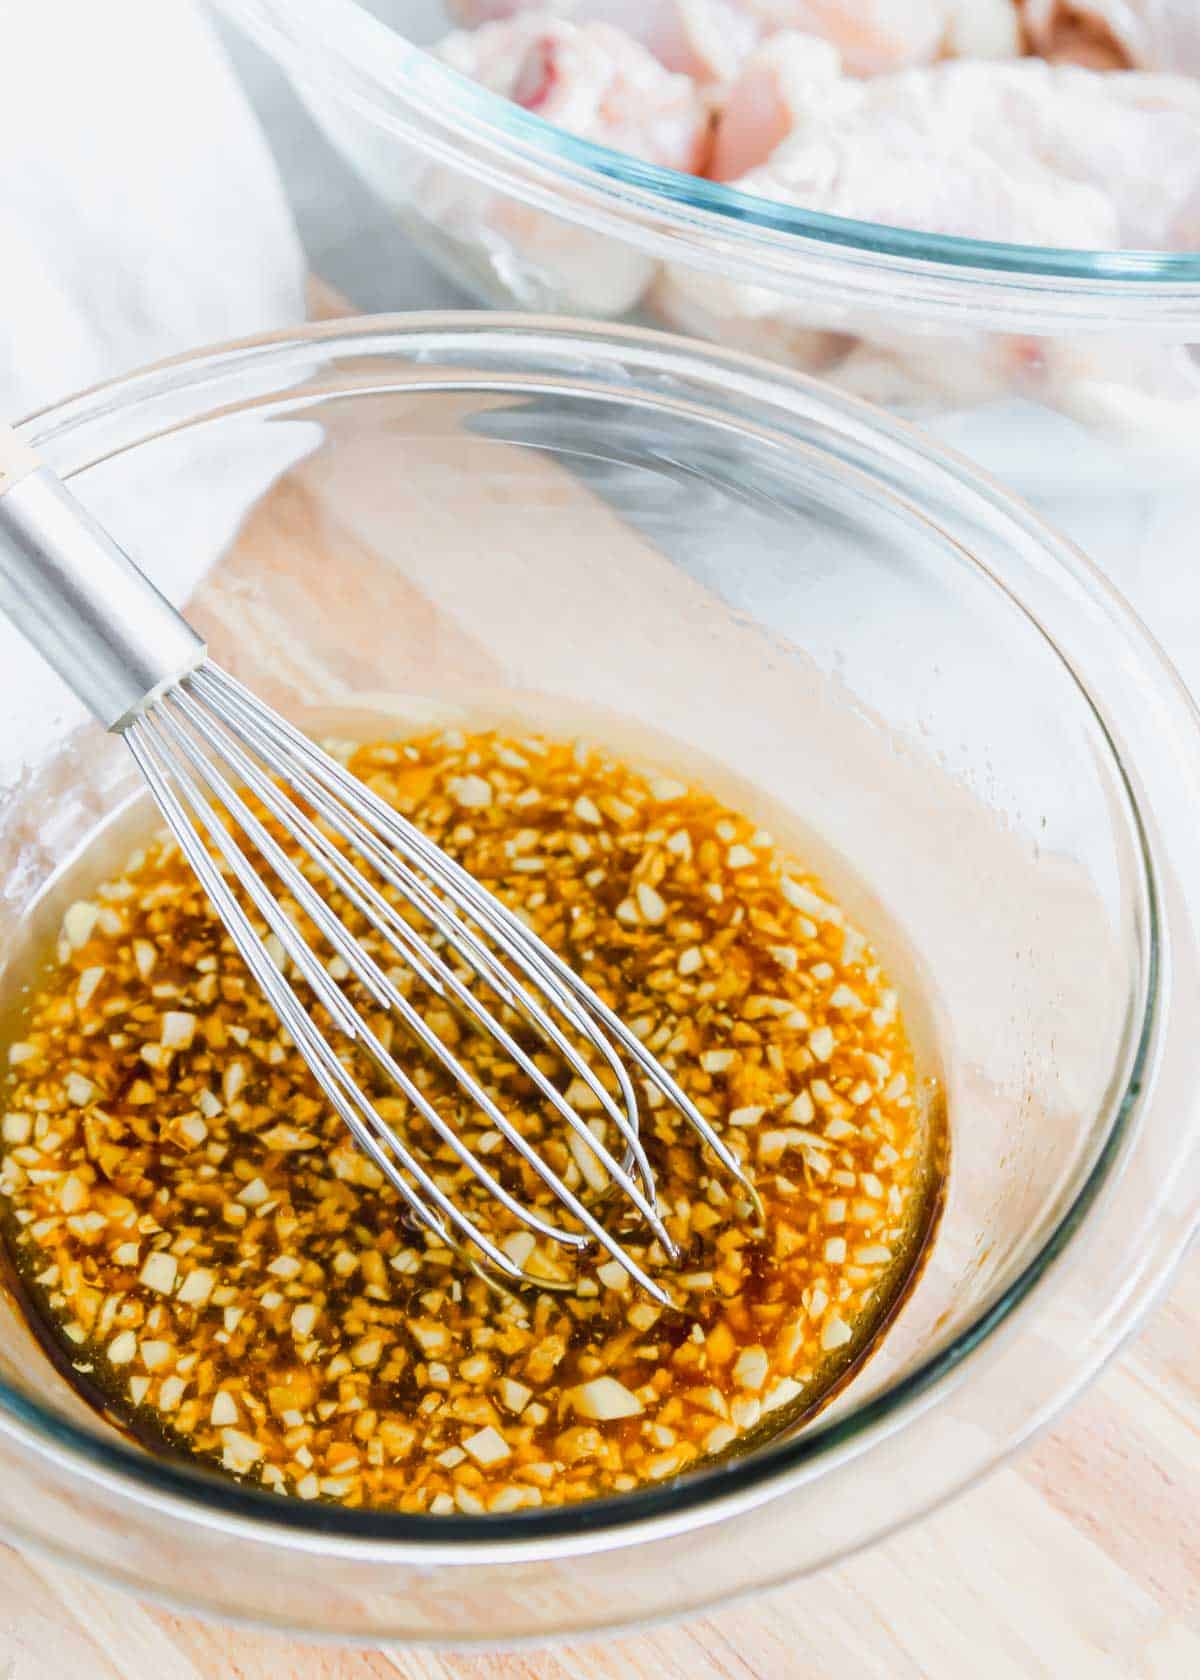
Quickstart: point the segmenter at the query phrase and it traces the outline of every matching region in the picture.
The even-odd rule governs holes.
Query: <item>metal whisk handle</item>
[[[0,425],[0,607],[107,729],[119,732],[151,702],[204,661],[206,645],[54,473],[7,428]]]

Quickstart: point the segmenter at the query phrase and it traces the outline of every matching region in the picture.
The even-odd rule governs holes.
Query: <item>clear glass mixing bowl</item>
[[[451,8],[439,0],[216,0],[282,63],[319,125],[419,243],[465,290],[492,305],[615,317],[628,314],[777,359],[908,414],[987,411],[1010,435],[1031,433],[1029,477],[1049,442],[1067,469],[1085,441],[1099,436],[1178,476],[1194,478],[1200,443],[1200,252],[1087,251],[973,241],[813,213],[653,166],[570,135],[466,80],[424,50],[452,26]],[[978,454],[988,459],[986,438],[977,426]]]
[[[217,349],[96,390],[26,423],[23,430],[206,630],[215,656],[293,716],[496,710],[615,731],[645,728],[721,765],[812,835],[818,861],[850,897],[928,1007],[922,1054],[940,1070],[952,1123],[953,1163],[945,1214],[929,1264],[882,1348],[830,1410],[794,1435],[719,1468],[602,1503],[499,1517],[420,1518],[302,1504],[147,1455],[90,1413],[43,1359],[11,1300],[0,1303],[0,1521],[8,1534],[170,1601],[344,1638],[491,1642],[645,1621],[813,1570],[921,1514],[992,1466],[1080,1390],[1146,1310],[1186,1243],[1200,1209],[1196,1033],[1200,733],[1192,706],[1149,638],[1083,559],[1023,507],[899,422],[763,363],[634,329],[476,315],[370,319]],[[0,946],[10,978],[70,857],[134,785],[121,745],[100,733],[7,628],[0,628]]]

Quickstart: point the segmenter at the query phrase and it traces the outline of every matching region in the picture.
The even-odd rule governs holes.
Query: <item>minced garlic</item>
[[[188,1449],[228,1473],[298,1497],[430,1512],[496,1512],[587,1498],[674,1476],[768,1422],[812,1411],[869,1343],[911,1276],[935,1200],[942,1139],[921,1096],[895,995],[869,946],[822,887],[753,823],[704,792],[572,742],[452,732],[358,749],[350,766],[518,912],[596,988],[678,1080],[754,1177],[766,1208],[766,1237],[754,1236],[734,1186],[670,1105],[646,1091],[642,1127],[667,1228],[683,1253],[674,1269],[632,1220],[627,1246],[674,1290],[681,1310],[662,1310],[598,1249],[581,1267],[479,1198],[443,1148],[436,1169],[524,1267],[567,1291],[497,1295],[411,1220],[375,1165],[358,1152],[250,979],[177,850],[154,839],[117,879],[67,909],[56,968],[32,1001],[8,1055],[0,1175],[14,1251],[30,1297],[113,1409],[148,1443]],[[606,1172],[525,1079],[407,974],[396,980],[573,1189],[615,1218]],[[545,1193],[480,1110],[448,1107],[470,1143],[529,1201]],[[433,1101],[449,1102],[436,1070],[331,962],[331,970]],[[352,1051],[354,1074],[416,1147],[431,1141],[365,1059]],[[580,1080],[570,1098],[602,1137],[608,1122]]]

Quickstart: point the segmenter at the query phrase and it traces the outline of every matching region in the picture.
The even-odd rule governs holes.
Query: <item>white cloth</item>
[[[178,353],[304,320],[305,263],[284,192],[264,136],[209,21],[191,0],[0,0],[0,417],[13,422],[91,385]],[[175,602],[184,604],[260,495],[313,441],[308,426],[279,427],[250,451],[225,438],[187,433],[159,439],[148,454],[89,471],[77,492]],[[7,622],[0,619],[0,787],[12,786],[22,763],[38,763],[85,714],[60,680]]]
[[[80,389],[151,361],[222,339],[298,322],[304,315],[304,260],[272,156],[212,28],[190,0],[0,0],[0,412],[11,421]]]

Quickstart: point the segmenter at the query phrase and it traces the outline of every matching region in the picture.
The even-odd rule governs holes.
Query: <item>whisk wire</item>
[[[640,1131],[643,1104],[674,1111],[655,1122],[660,1140],[678,1115],[744,1189],[747,1208],[762,1213],[746,1168],[654,1054],[530,927],[396,810],[209,660],[203,641],[54,474],[0,428],[0,578],[6,612],[107,729],[124,738],[168,826],[247,968],[350,1135],[395,1189],[417,1224],[498,1276],[546,1287],[570,1287],[536,1251],[521,1258],[509,1238],[489,1235],[475,1216],[488,1197],[525,1228],[569,1249],[598,1243],[652,1298],[669,1305],[672,1298],[645,1268],[677,1256]],[[642,1245],[610,1233],[595,1211],[617,1189],[652,1240]],[[540,1097],[537,1132],[515,1123],[503,1095],[514,1072]],[[450,1008],[488,1043],[488,1072],[471,1071],[454,1051],[461,1037]],[[537,1180],[570,1219],[567,1230],[524,1204]],[[487,1147],[472,1147],[462,1125],[467,1105],[492,1128]],[[393,1051],[393,1024],[400,1024],[422,1059],[410,1072]],[[518,1156],[521,1196],[500,1158],[492,1171],[482,1159],[504,1143]],[[373,1097],[358,1084],[359,1054],[386,1083],[387,1095]],[[409,1115],[419,1117],[435,1146],[428,1151],[424,1130],[405,1130]],[[341,924],[337,906],[350,906],[352,926]],[[566,1132],[546,1133],[555,1115]],[[562,1174],[585,1187],[577,1196]]]
[[[343,1090],[345,1071],[314,1028],[293,989],[282,978],[257,933],[220,874],[169,781],[170,767],[162,765],[142,719],[137,719],[125,733],[126,743],[163,815],[249,969],[354,1138],[396,1188],[416,1217],[442,1240],[457,1247],[449,1232],[403,1176],[349,1101]],[[458,1211],[418,1162],[401,1146],[396,1155],[420,1186],[448,1217],[458,1222]],[[511,1273],[511,1262],[482,1234],[481,1250],[503,1270]]]
[[[447,1222],[503,1277],[548,1286],[507,1255],[447,1193],[382,1116],[326,1041],[237,899],[196,829],[197,824],[311,991],[346,1037],[358,1044],[480,1184],[526,1228],[571,1248],[597,1241],[653,1298],[670,1305],[670,1297],[519,1133],[496,1103],[415,1010],[365,948],[355,940],[223,774],[223,760],[295,839],[309,845],[334,885],[354,885],[364,914],[388,904],[205,712],[177,688],[130,725],[124,736],[164,816],[249,968],[350,1133],[401,1194],[415,1217],[447,1245],[461,1249]],[[568,1231],[550,1223],[512,1196],[425,1096],[349,1001],[231,833],[222,813],[229,815],[293,900],[377,1003],[393,1011],[530,1166],[584,1231]],[[429,967],[489,1021],[493,1037],[538,1077],[538,1082],[670,1252],[674,1250],[655,1208],[621,1165],[499,1023],[484,1010],[437,954],[425,946]],[[407,959],[407,944],[391,937],[392,948]],[[294,789],[302,799],[310,792],[304,777]]]
[[[217,793],[338,953],[385,1006],[396,1010],[409,1029],[447,1069],[546,1183],[556,1183],[549,1168],[372,959],[364,947],[348,935],[345,928],[227,782],[214,776]],[[183,695],[172,699],[198,726],[207,744],[217,748],[288,831],[317,856],[327,875],[372,920],[385,939],[395,916],[386,900],[332,848],[312,822],[265,777],[254,763]],[[653,1204],[552,1083],[509,1034],[482,1006],[434,952],[429,959],[454,997],[529,1077],[629,1198],[670,1253],[674,1247]],[[180,733],[179,744],[197,763],[197,751]]]
[[[629,1028],[559,956],[541,943],[509,908],[490,896],[468,873],[416,828],[319,750],[285,720],[271,714],[272,731],[311,769],[311,774],[400,850],[412,853],[431,876],[454,898],[502,923],[511,941],[530,954],[533,966],[554,998],[575,998],[633,1060],[646,1078],[694,1129],[745,1194],[760,1228],[764,1217],[760,1196],[742,1164],[677,1082]],[[254,720],[262,715],[262,707],[236,680],[210,663],[187,680],[220,704],[224,697]],[[583,1029],[607,1042],[594,1025]]]
[[[396,1164],[412,1175],[421,1190],[482,1254],[493,1268],[514,1281],[549,1286],[512,1260],[444,1191],[376,1110],[319,1032],[207,852],[170,782],[177,781],[211,840],[294,961],[317,990],[328,977],[241,852],[189,773],[165,754],[147,717],[133,723],[125,735],[158,805],[252,973],[348,1129],[405,1200],[416,1218],[452,1249],[463,1248],[405,1179]],[[552,1172],[546,1181],[557,1197],[647,1292],[666,1306],[672,1299],[621,1246]],[[478,1172],[525,1224],[557,1239],[578,1242],[579,1238],[551,1227],[516,1203],[476,1160]],[[424,1118],[440,1132],[442,1123],[433,1106],[385,1053],[398,1085]],[[367,1033],[336,986],[329,982],[360,1037]]]
[[[357,797],[370,791],[278,717],[268,713],[223,673],[210,666],[190,679],[224,720],[287,781],[289,786],[438,929],[439,933],[506,1004],[531,1021],[588,1089],[625,1137],[648,1195],[653,1196],[653,1178],[638,1133],[638,1103],[626,1070],[603,1034],[551,971],[545,959],[551,954],[504,906],[463,872],[464,891],[446,868],[452,861],[403,818],[394,830],[379,821],[380,813],[390,811],[371,794],[365,803]],[[545,994],[553,1007],[600,1053],[617,1081],[626,1110],[624,1115],[588,1065],[528,991],[518,996],[511,976],[447,904],[432,895],[424,881],[386,849],[388,845],[412,856],[460,908],[477,917],[496,937],[501,948]],[[427,946],[423,950],[464,1007],[475,1014],[479,1003]],[[546,1085],[535,1066],[523,1068],[567,1120],[560,1095]],[[384,899],[375,911],[393,926],[400,920]],[[494,1029],[482,1016],[475,1016],[486,1032]],[[229,687],[230,707],[224,708],[224,686]],[[594,995],[584,987],[584,1003]]]
[[[378,1066],[387,1073],[465,1165],[516,1216],[543,1235],[571,1246],[583,1246],[587,1239],[547,1223],[511,1196],[419,1092],[347,999],[223,827],[216,839],[222,854],[311,989],[349,1039],[362,1043]],[[366,950],[347,936],[338,920],[305,881],[260,822],[218,772],[208,764],[167,712],[151,721],[165,730],[207,780],[215,793],[337,951],[361,976],[379,984],[384,1004],[396,1007],[410,1030],[452,1073],[493,1122],[498,1125],[548,1183],[542,1163],[468,1072],[452,1057],[421,1017],[390,985]],[[199,794],[191,778],[180,775],[195,809]],[[392,1131],[379,1119],[374,1127],[390,1147]],[[212,824],[204,817],[205,826],[212,834]]]

